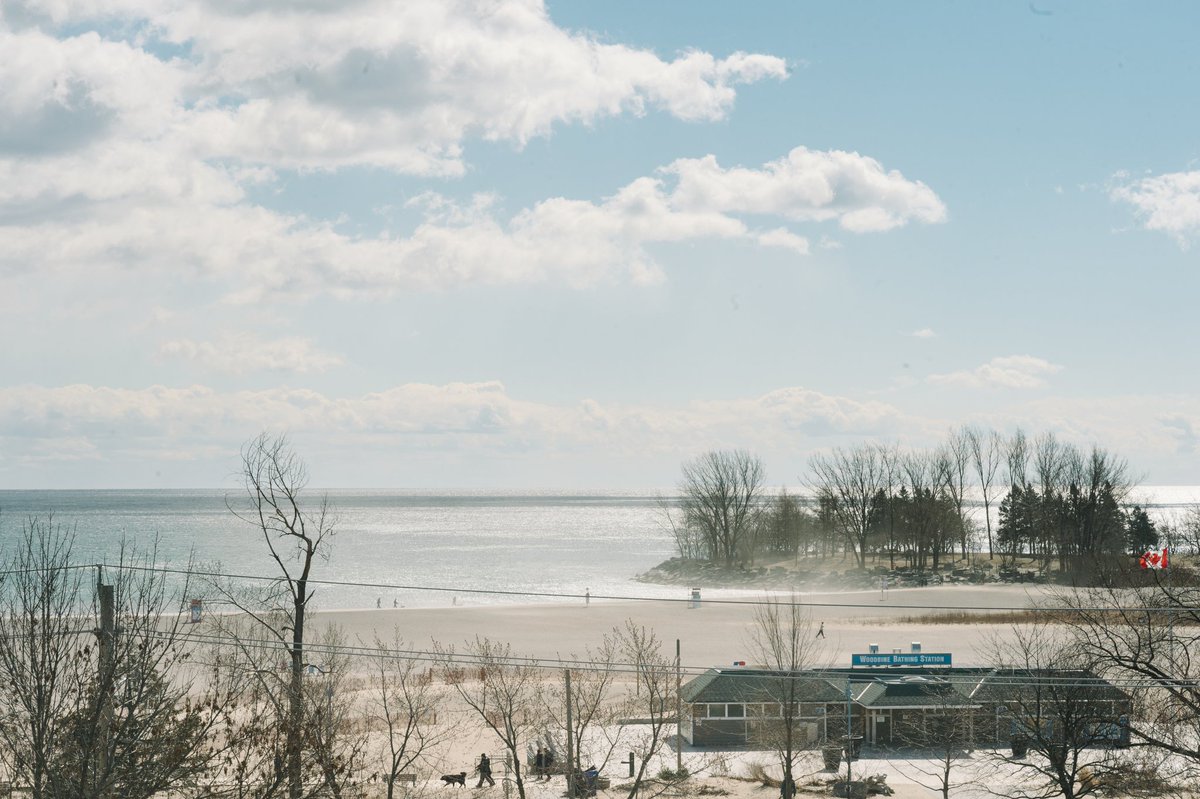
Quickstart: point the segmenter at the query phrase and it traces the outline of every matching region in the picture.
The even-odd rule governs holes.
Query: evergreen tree
[[[1139,555],[1149,550],[1159,548],[1159,534],[1155,524],[1149,517],[1145,510],[1136,504],[1131,510],[1128,516],[1125,528],[1125,541],[1129,552],[1135,555]]]

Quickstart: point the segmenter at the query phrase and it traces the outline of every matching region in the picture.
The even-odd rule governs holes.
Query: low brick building
[[[846,734],[848,715],[850,732],[870,746],[918,746],[950,736],[975,745],[1004,745],[1024,730],[1084,725],[1099,739],[1120,737],[1124,719],[1130,711],[1130,696],[1100,677],[1082,671],[933,667],[846,668],[787,672],[740,667],[711,669],[682,686],[681,697],[686,706],[681,726],[684,739],[696,746],[754,746],[779,727],[784,705],[795,704],[796,729],[801,745],[816,746],[827,740],[842,740]],[[1055,719],[1071,716],[1067,723]]]

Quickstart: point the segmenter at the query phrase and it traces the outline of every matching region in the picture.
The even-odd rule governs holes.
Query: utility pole
[[[109,769],[109,746],[113,717],[113,700],[115,625],[114,586],[103,584],[98,576],[97,590],[100,606],[100,627],[95,632],[98,638],[99,655],[98,660],[99,739],[98,743],[97,784],[103,784]]]
[[[676,684],[675,688],[677,728],[676,743],[676,775],[682,775],[682,716],[680,691],[681,687],[681,642],[677,637],[676,644],[676,657],[675,661],[676,673]]]
[[[847,794],[849,794],[850,789],[849,785],[852,780],[851,772],[852,768],[851,764],[853,752],[852,729],[852,686],[848,675],[845,691],[847,727],[846,734],[846,745],[845,749],[847,768]]]
[[[572,717],[572,698],[570,670],[564,668],[565,681],[567,748],[567,769],[566,773],[567,795],[569,799],[574,799],[575,795],[574,785],[576,768],[574,746],[574,731]]]

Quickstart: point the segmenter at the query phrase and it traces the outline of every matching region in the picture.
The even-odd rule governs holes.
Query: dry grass
[[[780,782],[768,773],[766,765],[760,761],[751,761],[745,765],[746,773],[746,779],[759,784],[767,788],[779,788]]]
[[[1079,615],[1069,611],[1030,609],[1026,610],[949,610],[877,620],[888,624],[935,625],[1005,625],[1039,623],[1067,624],[1078,620]],[[1133,621],[1143,626],[1149,621],[1156,625],[1166,625],[1171,623],[1170,613],[1163,611],[1154,612],[1151,621],[1143,614],[1125,614],[1115,611],[1089,614],[1103,619],[1106,623],[1116,625],[1127,624]],[[1177,627],[1191,627],[1200,626],[1200,622],[1193,616],[1182,612],[1177,614],[1173,624]]]

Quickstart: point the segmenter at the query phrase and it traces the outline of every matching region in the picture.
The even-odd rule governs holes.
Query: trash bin
[[[837,771],[840,766],[842,751],[841,746],[826,746],[822,748],[822,756],[825,770],[830,771]]]
[[[1027,754],[1029,744],[1028,739],[1023,736],[1014,736],[1011,740],[1011,745],[1012,755],[1014,759],[1024,758]]]
[[[846,743],[845,747],[847,752],[847,756],[849,760],[860,759],[863,740],[863,736],[859,735],[853,735],[843,739]]]

